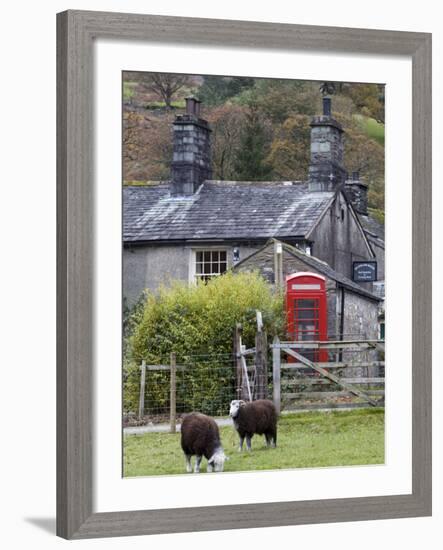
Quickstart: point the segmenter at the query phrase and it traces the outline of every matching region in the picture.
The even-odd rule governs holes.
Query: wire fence
[[[176,356],[174,352],[155,364],[143,363],[132,376],[124,378],[123,385],[125,409],[124,425],[170,423],[172,431],[185,413],[196,411],[212,416],[228,416],[231,399],[254,400],[260,398],[272,399],[279,409],[324,407],[326,405],[337,406],[379,402],[384,395],[384,352],[380,350],[376,340],[363,340],[357,335],[341,335],[340,341],[330,337],[328,341],[282,342],[261,346],[258,339],[255,348],[247,349],[241,345],[241,338],[235,353]],[[299,359],[295,358],[291,350],[299,353]],[[308,363],[301,362],[300,356],[308,359]],[[325,350],[321,356],[319,349]],[[131,394],[133,399],[126,399]]]
[[[194,411],[198,411],[213,416],[226,416],[229,412],[230,401],[236,398],[237,393],[236,358],[231,354],[210,354],[179,357],[174,357],[175,366],[171,367],[171,361],[165,361],[161,364],[152,365],[144,363],[141,368],[145,371],[140,373],[140,391],[138,416],[141,421],[150,423],[169,422],[172,408],[179,419],[181,415]],[[125,411],[126,416],[132,411]]]

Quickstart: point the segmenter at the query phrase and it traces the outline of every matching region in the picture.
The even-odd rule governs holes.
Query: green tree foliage
[[[350,85],[348,84],[344,90],[344,93],[350,97],[356,107],[356,109],[366,116],[371,117],[380,122],[384,122],[384,85],[372,84],[356,84]]]
[[[266,79],[257,79],[253,88],[250,88],[238,96],[237,101],[241,104],[249,106],[253,106],[273,123],[283,123],[289,116],[298,114],[313,115],[317,113],[320,105],[320,97],[318,91],[315,87],[314,83],[301,81]]]
[[[198,92],[199,99],[206,105],[211,106],[217,106],[223,104],[229,99],[239,94],[244,90],[254,86],[255,81],[253,78],[241,77],[234,77],[212,76],[209,75],[204,77],[204,81]]]
[[[334,105],[336,95],[349,97],[352,101],[357,111],[366,116],[373,118],[379,122],[384,122],[385,86],[381,84],[361,83],[322,82],[319,87],[320,92],[324,95],[334,95]]]
[[[236,153],[236,158],[234,164],[235,171],[237,175],[236,179],[240,180],[257,181],[264,180],[270,175],[272,168],[266,161],[268,147],[267,142],[265,127],[259,112],[255,106],[251,106],[246,113],[245,118],[245,122],[241,132],[239,147]]]
[[[188,384],[178,384],[178,390],[184,392],[178,396],[178,401],[187,405],[188,410],[193,408],[194,400],[204,409],[201,404],[207,402],[208,412],[213,411],[214,397],[220,405],[221,412],[226,412],[226,404],[232,396],[223,391],[234,375],[233,362],[233,334],[236,323],[243,323],[243,342],[249,347],[253,346],[256,328],[256,310],[262,311],[264,324],[270,336],[282,331],[284,322],[282,297],[273,294],[270,286],[257,273],[227,274],[210,280],[207,284],[202,283],[191,287],[183,283],[175,282],[169,287],[163,286],[157,294],[148,294],[142,306],[136,309],[136,320],[132,325],[132,333],[128,338],[124,383],[124,410],[136,410],[138,401],[139,365],[143,359],[152,364],[158,364],[169,360],[169,355],[173,350],[177,355],[177,363],[192,363],[192,368],[187,369]],[[169,397],[164,373],[150,372],[147,404],[155,408],[166,406]],[[194,389],[186,394],[186,386]]]
[[[273,168],[273,173],[277,179],[292,180],[305,180],[308,169],[310,151],[309,146],[310,134],[309,117],[302,115],[292,115],[286,119],[275,136],[271,146],[267,161]]]
[[[368,200],[369,206],[377,210],[384,211],[384,148],[379,142],[374,139],[369,138],[359,118],[346,116],[339,113],[333,113],[346,130],[345,139],[345,151],[344,156],[345,166],[348,172],[359,171],[365,182],[369,183],[368,196]]]
[[[244,340],[247,345],[253,345],[256,323],[256,309],[262,311],[265,325],[273,333],[280,314],[280,303],[275,298],[268,283],[256,273],[242,273],[238,274],[226,273],[225,275],[211,279],[207,284],[202,283],[194,286],[179,282],[173,282],[171,287],[162,286],[157,294],[147,294],[140,320],[131,337],[133,359],[139,362],[143,359],[150,361],[160,361],[173,350],[180,356],[204,353],[231,353],[233,329],[238,322],[242,323]]]

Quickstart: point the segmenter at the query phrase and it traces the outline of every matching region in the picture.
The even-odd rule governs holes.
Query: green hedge
[[[170,352],[176,352],[178,364],[188,365],[185,373],[177,373],[177,403],[179,409],[188,410],[197,409],[210,414],[221,414],[226,411],[226,406],[232,398],[233,378],[233,336],[236,323],[241,323],[243,327],[243,343],[248,347],[255,346],[256,310],[262,311],[264,325],[270,337],[281,333],[284,325],[282,296],[274,294],[269,284],[256,273],[226,274],[193,287],[178,282],[169,287],[162,287],[157,294],[149,293],[144,297],[144,302],[138,306],[129,322],[131,334],[127,337],[124,370],[124,410],[137,411],[138,401],[139,366],[144,359],[148,364],[168,363]],[[146,412],[153,413],[167,410],[169,402],[168,382],[170,374],[163,372],[149,372],[146,400]]]

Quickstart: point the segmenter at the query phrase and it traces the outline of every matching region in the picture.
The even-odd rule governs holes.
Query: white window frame
[[[231,248],[224,246],[219,246],[212,245],[208,246],[203,246],[195,247],[190,249],[189,284],[196,284],[199,277],[199,275],[206,275],[204,274],[198,274],[196,270],[197,258],[197,252],[212,252],[217,251],[226,253],[226,270],[229,270],[231,264],[231,260],[229,252]],[[220,273],[205,274],[210,277],[215,277],[220,275]]]

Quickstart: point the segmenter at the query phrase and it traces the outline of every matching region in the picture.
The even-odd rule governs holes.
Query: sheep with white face
[[[181,446],[186,458],[186,469],[188,473],[192,473],[192,466],[191,462],[192,456],[196,456],[195,460],[194,473],[199,473],[201,463],[203,456],[207,459],[207,472],[222,472],[224,468],[224,462],[229,459],[225,454],[221,444],[218,426],[212,418],[200,413],[191,413],[184,418],[181,427]]]
[[[251,440],[254,434],[265,435],[266,445],[276,447],[277,437],[277,413],[274,404],[269,400],[259,400],[248,403],[242,400],[231,401],[229,414],[233,420],[234,426],[239,435],[239,451],[242,451],[244,439],[246,438],[246,446],[248,451],[251,451]]]

